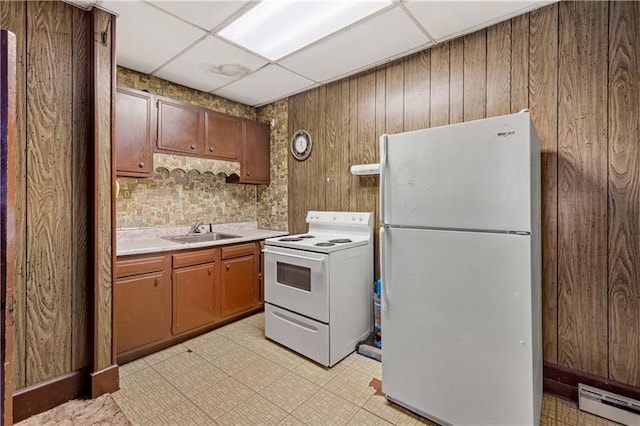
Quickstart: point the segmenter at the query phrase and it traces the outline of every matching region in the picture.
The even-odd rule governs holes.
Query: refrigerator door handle
[[[382,287],[382,309],[384,312],[388,312],[389,303],[388,300],[388,288],[389,282],[387,278],[388,268],[387,244],[386,240],[388,231],[387,232],[383,226],[380,230],[380,259]]]
[[[388,139],[388,135],[385,134],[380,137],[380,159],[379,172],[380,180],[379,178],[380,196],[380,220],[383,227],[386,223],[385,214],[385,181],[386,169],[387,157]]]

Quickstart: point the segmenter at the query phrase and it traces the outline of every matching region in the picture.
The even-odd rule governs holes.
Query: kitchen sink
[[[191,234],[186,235],[182,235],[167,237],[162,238],[175,242],[182,243],[195,243],[215,241],[234,238],[238,238],[241,236],[235,235],[215,232],[213,233]]]

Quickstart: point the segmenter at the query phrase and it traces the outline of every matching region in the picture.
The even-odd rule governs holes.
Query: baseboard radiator
[[[640,401],[622,396],[603,390],[580,383],[578,390],[579,408],[582,410],[610,420],[628,426],[640,426]]]

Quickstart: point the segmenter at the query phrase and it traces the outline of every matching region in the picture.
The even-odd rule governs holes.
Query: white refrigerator
[[[384,136],[380,140],[380,260],[383,285],[382,304],[382,389],[388,399],[441,424],[449,425],[538,425],[541,405],[542,381],[541,324],[540,168],[540,142],[526,109],[520,113],[453,125]]]

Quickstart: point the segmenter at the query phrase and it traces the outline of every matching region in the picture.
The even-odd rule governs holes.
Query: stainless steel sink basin
[[[192,234],[186,235],[182,235],[167,237],[162,237],[165,239],[176,242],[181,243],[195,243],[215,241],[241,237],[237,235],[219,233],[215,232],[213,233]]]

